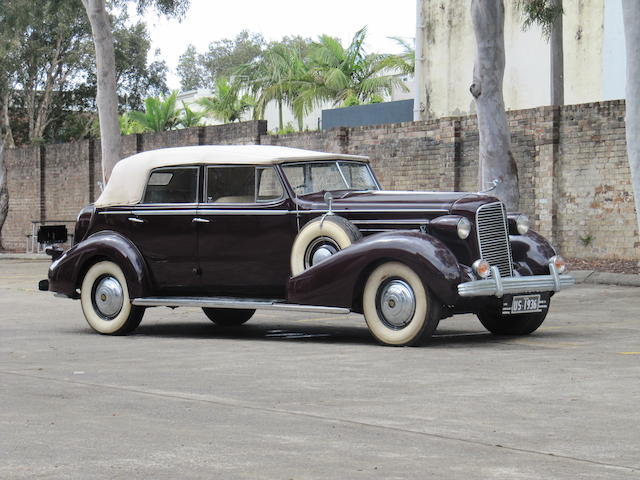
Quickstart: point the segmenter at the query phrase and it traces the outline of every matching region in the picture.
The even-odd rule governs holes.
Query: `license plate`
[[[512,300],[511,306],[510,313],[514,314],[536,312],[540,309],[540,295],[524,295],[522,296],[514,296]]]

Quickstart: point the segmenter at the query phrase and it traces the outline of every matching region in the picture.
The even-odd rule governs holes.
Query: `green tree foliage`
[[[524,17],[523,24],[523,28],[527,29],[534,25],[539,25],[542,29],[544,36],[548,39],[551,34],[553,23],[557,16],[563,14],[562,6],[557,4],[554,0],[516,0],[516,5],[522,12]]]
[[[198,104],[203,107],[205,114],[226,123],[230,123],[236,121],[240,121],[243,114],[248,111],[254,104],[253,98],[249,95],[242,92],[242,87],[239,81],[233,81],[223,77],[219,77],[216,82],[215,95],[199,99]]]
[[[82,5],[76,0],[45,0],[38,2],[23,0],[0,0],[0,31],[4,32],[0,39],[0,107],[3,129],[8,133],[7,137],[19,144],[38,142],[65,141],[90,136],[95,118],[96,73],[91,33]],[[112,17],[114,28],[118,90],[121,110],[132,108],[140,109],[146,96],[166,93],[166,65],[159,60],[148,61],[151,44],[145,24],[140,22],[130,25],[126,16]]]
[[[189,128],[194,127],[201,126],[205,115],[204,112],[198,112],[193,110],[182,101],[183,106],[181,115],[179,119],[179,125],[184,128]]]
[[[406,74],[414,74],[415,70],[415,40],[409,43],[406,39],[399,37],[389,37],[404,49],[401,54],[389,56],[389,63],[400,72]]]
[[[277,102],[279,115],[279,129],[283,130],[283,117],[282,110],[284,103],[293,109],[295,100],[299,93],[303,81],[312,81],[309,69],[305,61],[306,56],[309,50],[310,41],[297,37],[291,38],[286,38],[279,42],[272,43],[257,60],[239,70],[242,78],[257,99],[254,111],[254,118],[263,118],[266,107],[272,101]],[[303,113],[294,111],[300,129],[302,129]]]
[[[7,96],[4,103],[11,109],[8,128],[12,130],[18,142],[43,141],[47,128],[53,120],[52,113],[63,97],[60,93],[72,89],[77,80],[91,63],[90,34],[87,23],[83,19],[81,6],[70,0],[44,0],[36,3],[23,0],[5,0],[0,8],[7,15],[3,17],[3,22],[10,23],[17,36],[11,50],[11,58],[15,68],[8,74],[4,89]],[[12,120],[16,121],[15,129]],[[5,29],[3,25],[3,37]]]
[[[251,62],[259,56],[264,48],[265,42],[262,36],[243,30],[233,39],[223,39],[210,43],[207,51],[202,54],[198,53],[191,44],[180,58],[177,70],[183,89],[188,90],[199,88],[215,88],[217,78],[233,76],[237,68]]]
[[[177,74],[180,79],[182,91],[187,91],[194,90],[198,88],[202,88],[205,84],[205,80],[206,76],[203,65],[201,63],[201,56],[193,45],[190,43],[184,53],[179,57],[179,61],[177,67]]]
[[[391,94],[394,88],[407,89],[401,79],[392,73],[397,70],[397,59],[393,56],[382,54],[367,54],[364,48],[366,33],[366,26],[355,34],[350,44],[346,47],[342,46],[339,40],[326,35],[321,36],[318,41],[312,44],[310,56],[307,63],[311,75],[299,82],[299,92],[294,102],[294,111],[303,114],[329,100],[336,105],[353,105],[370,102],[382,96]]]
[[[121,108],[141,109],[145,97],[163,95],[167,93],[166,76],[168,69],[166,62],[158,59],[160,53],[156,51],[153,60],[149,61],[151,46],[151,40],[146,26],[142,21],[128,26],[126,16],[113,20],[114,30],[114,43],[116,66],[116,78]]]
[[[136,111],[129,112],[128,118],[134,122],[138,123],[146,131],[161,132],[175,129],[179,122],[179,112],[176,106],[178,92],[174,91],[168,96],[164,98],[152,97],[146,98],[144,102],[144,112]]]
[[[122,135],[129,135],[141,133],[145,132],[145,128],[132,118],[132,112],[124,112],[119,118],[120,131]]]

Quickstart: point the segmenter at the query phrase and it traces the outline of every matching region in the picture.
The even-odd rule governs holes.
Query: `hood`
[[[476,210],[479,205],[496,201],[496,198],[483,195],[460,192],[427,192],[405,191],[332,191],[333,197],[333,210],[410,210],[431,211],[437,214],[446,214]],[[313,193],[298,198],[301,207],[316,210],[327,210],[327,205],[324,200],[324,192]]]

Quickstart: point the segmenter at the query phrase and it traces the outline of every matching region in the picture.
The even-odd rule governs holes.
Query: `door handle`
[[[192,223],[210,223],[210,220],[203,218],[196,217],[192,219]]]
[[[144,223],[147,222],[143,219],[141,219],[134,217],[129,217],[128,220],[134,223]]]

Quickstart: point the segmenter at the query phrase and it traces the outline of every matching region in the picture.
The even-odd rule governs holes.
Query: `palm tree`
[[[276,101],[278,106],[279,120],[279,129],[283,130],[283,103],[293,108],[295,100],[299,94],[301,82],[310,79],[310,72],[303,58],[303,53],[300,45],[277,43],[264,52],[259,61],[254,64],[245,66],[244,71],[250,79],[249,83],[250,87],[257,99],[254,111],[254,118],[262,118],[267,105],[272,101]],[[294,110],[299,129],[302,130],[303,114]]]
[[[182,104],[183,104],[182,114],[180,117],[178,122],[181,127],[186,128],[197,127],[202,125],[202,120],[206,114],[203,112],[198,112],[191,109],[186,105],[183,100]]]
[[[406,87],[400,78],[389,73],[398,69],[388,54],[367,54],[364,49],[364,43],[366,36],[366,26],[355,34],[349,46],[344,48],[338,40],[326,35],[321,36],[318,42],[313,44],[310,59],[309,57],[311,77],[299,83],[299,93],[294,102],[294,110],[305,113],[326,101],[331,101],[336,105],[350,105],[369,102],[385,95],[390,95],[395,86],[406,90]]]
[[[403,74],[415,74],[415,42],[410,42],[401,37],[389,37],[404,49],[401,54],[389,55],[388,59],[390,68],[396,67]]]
[[[178,124],[178,111],[176,107],[177,96],[178,92],[174,91],[171,95],[162,99],[155,97],[150,97],[145,100],[145,112],[141,112],[133,111],[129,113],[130,120],[138,123],[147,131],[161,132],[174,129]]]
[[[199,99],[197,103],[204,108],[204,113],[225,123],[229,123],[241,120],[241,116],[253,106],[254,102],[252,97],[246,93],[242,93],[242,87],[239,81],[232,81],[220,76],[216,81],[216,93],[212,96]]]

